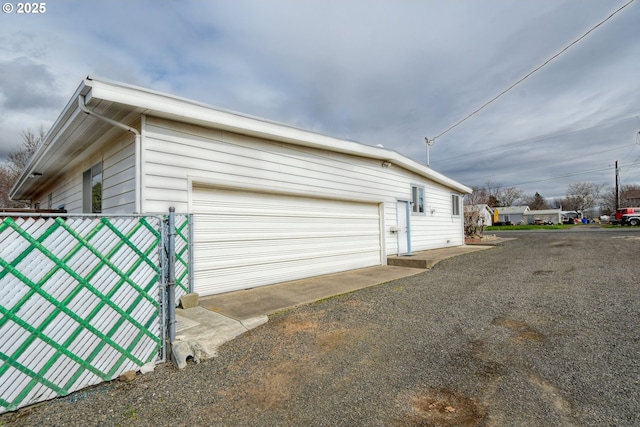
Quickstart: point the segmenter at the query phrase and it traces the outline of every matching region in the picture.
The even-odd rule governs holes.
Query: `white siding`
[[[143,212],[164,212],[173,205],[177,212],[193,212],[190,203],[190,182],[211,183],[232,188],[257,188],[263,191],[312,194],[316,197],[344,199],[384,203],[386,254],[391,255],[397,253],[397,241],[395,236],[388,228],[396,223],[396,199],[409,200],[411,184],[420,184],[425,186],[426,213],[422,216],[411,215],[412,251],[463,244],[462,216],[452,216],[450,189],[394,165],[388,168],[381,167],[381,161],[287,144],[155,118],[147,117],[144,142],[143,159],[145,163],[143,182]]]
[[[45,190],[39,193],[37,197],[33,200],[32,205],[39,203],[41,208],[46,208],[48,203],[48,194],[52,192],[52,208],[56,209],[62,205],[69,212],[82,212],[82,201],[81,197],[82,189],[82,171],[78,169],[78,171],[73,171],[65,175],[63,179],[56,181],[55,187],[49,187]]]
[[[103,197],[102,212],[108,214],[133,213],[135,209],[135,146],[132,134],[126,133],[106,145],[104,151],[96,152],[88,155],[83,159],[78,159],[78,164],[64,174],[62,178],[57,180],[54,186],[48,187],[39,193],[34,203],[39,202],[41,207],[46,207],[49,193],[53,194],[52,208],[56,209],[62,204],[69,213],[82,213],[82,178],[83,172],[98,162],[103,160]]]
[[[135,211],[135,146],[132,135],[127,133],[126,138],[118,144],[111,145],[104,153],[103,168],[103,213],[131,213]]]
[[[415,214],[411,215],[411,229],[412,251],[417,251],[438,248],[448,246],[462,245],[464,242],[462,223],[464,218],[460,215],[454,216],[452,210],[451,195],[450,191],[439,186],[425,183],[425,215],[419,215]]]

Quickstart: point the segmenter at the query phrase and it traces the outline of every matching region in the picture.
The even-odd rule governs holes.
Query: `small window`
[[[100,162],[95,165],[83,173],[83,212],[88,213],[102,213],[102,162]]]
[[[451,197],[452,203],[452,215],[457,216],[461,215],[460,214],[460,196],[455,194],[452,194],[452,199]]]
[[[411,186],[411,199],[412,213],[421,214],[425,212],[424,207],[425,209],[424,198],[424,187],[416,186]]]

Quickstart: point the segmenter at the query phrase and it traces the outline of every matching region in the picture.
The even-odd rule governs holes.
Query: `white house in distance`
[[[472,189],[390,150],[338,139],[270,121],[221,110],[186,99],[120,83],[86,78],[79,86],[10,193],[13,199],[31,200],[32,207],[66,209],[69,213],[98,212],[105,214],[166,213],[172,205],[178,213],[193,213],[194,288],[201,296],[387,263],[386,256],[464,244],[462,198]]]
[[[475,215],[477,214],[477,226],[491,226],[493,222],[493,209],[486,204],[477,204],[475,205],[465,205],[464,208],[465,212],[469,212]]]
[[[499,207],[493,208],[498,211],[498,221],[502,223],[520,224],[524,224],[525,220],[524,216],[529,210],[529,206],[511,206],[507,207]]]

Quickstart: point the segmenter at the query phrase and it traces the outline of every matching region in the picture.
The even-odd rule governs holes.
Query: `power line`
[[[603,167],[579,172],[575,172],[567,174],[546,178],[543,178],[535,180],[517,183],[515,184],[510,184],[509,187],[535,183],[547,181],[552,181],[558,179],[590,173],[603,171],[611,169],[609,165],[608,167]],[[632,162],[631,163],[627,163],[623,165],[618,165],[621,167],[631,166],[636,163]],[[497,185],[496,188],[502,188],[507,187],[507,185]]]
[[[558,131],[541,135],[531,138],[519,141],[505,143],[490,149],[484,149],[473,151],[467,151],[463,154],[443,159],[439,159],[438,162],[441,165],[467,157],[489,154],[496,152],[503,152],[506,150],[514,149],[519,146],[541,141],[548,139],[574,134],[601,127],[619,123],[633,118],[637,118],[640,112],[633,112],[621,118],[606,121],[593,125],[569,131]]]
[[[468,115],[454,124],[429,141],[434,141],[460,125],[473,116],[481,111],[489,105],[505,94],[556,58],[590,34],[593,31],[605,23],[635,0],[629,0],[626,4],[620,7],[606,18],[590,29],[584,34],[547,60],[520,79],[501,92]]]
[[[519,172],[538,168],[560,164],[565,163],[569,161],[573,161],[575,159],[564,159],[550,162],[542,161],[534,164],[527,167],[515,166],[515,169]],[[623,149],[632,146],[636,147],[636,144],[630,144],[614,148],[609,148],[605,150],[594,152],[587,154],[581,154],[580,157],[583,158],[610,152]],[[493,177],[500,176],[500,174],[492,173],[493,174],[481,176],[470,179],[467,181],[476,181],[480,179]],[[506,170],[500,170],[504,174],[514,171],[514,168]],[[635,161],[631,163],[637,162],[640,158],[640,157]]]
[[[640,156],[639,156],[630,164],[632,165],[627,172],[627,175],[631,175],[640,164]],[[636,136],[636,142],[635,146],[640,145],[640,131],[639,131]],[[630,154],[632,153],[630,151],[626,157]]]

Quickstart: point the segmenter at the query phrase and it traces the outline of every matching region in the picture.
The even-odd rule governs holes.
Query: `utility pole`
[[[618,162],[616,159],[615,164],[615,196],[616,200],[615,203],[615,208],[616,210],[620,208],[619,184],[619,173]]]

